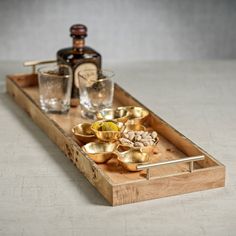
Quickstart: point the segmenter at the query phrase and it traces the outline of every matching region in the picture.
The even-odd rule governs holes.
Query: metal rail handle
[[[149,180],[151,178],[150,169],[153,168],[162,166],[167,165],[171,165],[181,163],[188,163],[189,161],[189,166],[190,172],[192,172],[194,171],[194,167],[193,163],[196,161],[203,160],[205,159],[205,157],[204,155],[201,155],[197,156],[187,157],[175,160],[168,161],[156,163],[148,164],[141,164],[137,166],[137,170],[142,170],[147,169],[147,173],[146,178]]]
[[[25,66],[31,66],[32,68],[32,73],[35,74],[36,72],[36,66],[39,65],[53,63],[57,62],[55,59],[53,60],[45,60],[39,61],[41,60],[31,61],[27,61],[22,64]]]

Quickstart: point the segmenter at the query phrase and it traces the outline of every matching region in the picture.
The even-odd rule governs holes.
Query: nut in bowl
[[[106,108],[97,113],[97,118],[100,120],[113,120],[113,121],[125,123],[128,119],[128,111],[124,109],[118,109],[120,108],[114,109],[110,108]]]
[[[111,159],[112,158],[117,156],[115,152],[117,145],[118,144],[112,143],[104,143],[96,142],[92,142],[83,146],[82,149],[87,153],[89,157],[97,163],[104,163]]]
[[[131,130],[129,131],[125,131],[122,135],[122,136],[119,140],[119,142],[123,145],[128,146],[135,149],[139,149],[143,152],[149,153],[149,154],[157,152],[157,148],[156,146],[159,140],[158,135],[156,131],[152,131],[150,132],[141,130],[133,131],[135,130]]]
[[[134,172],[139,171],[137,168],[138,165],[143,164],[148,164],[150,159],[149,154],[147,153],[145,153],[139,150],[133,149],[131,148],[130,150],[120,153],[119,152],[118,158],[117,158],[119,162],[126,170]]]
[[[119,109],[124,109],[128,111],[129,117],[128,123],[138,123],[143,124],[147,119],[149,115],[149,114],[148,110],[145,109],[141,107],[129,106],[125,106],[127,107],[119,107]]]
[[[72,130],[73,135],[77,138],[76,139],[84,143],[86,143],[94,141],[96,138],[95,134],[94,133],[91,129],[91,124],[89,123],[83,123],[79,124],[73,127]]]
[[[125,127],[123,123],[121,122],[116,122],[111,120],[107,120],[105,121],[98,121],[94,122],[91,126],[92,131],[93,131],[98,139],[107,142],[114,142],[118,140],[121,136],[123,132]]]

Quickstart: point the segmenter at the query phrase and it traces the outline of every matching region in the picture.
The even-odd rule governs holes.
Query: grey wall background
[[[105,61],[113,61],[162,60],[201,59],[236,59],[236,1],[232,0],[145,0],[132,0],[128,1],[122,0],[89,0],[83,1],[77,0],[59,1],[39,0],[0,0],[0,60],[21,60],[53,58],[58,49],[71,45],[71,40],[69,36],[69,27],[75,23],[83,23],[87,25],[89,30],[89,35],[87,39],[87,44],[95,48],[102,53]]]

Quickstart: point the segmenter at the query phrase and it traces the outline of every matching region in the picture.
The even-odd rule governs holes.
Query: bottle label
[[[91,63],[83,63],[76,67],[76,68],[74,72],[74,84],[76,88],[79,88],[79,80],[81,76],[85,79],[89,81],[93,82],[97,80],[97,66],[95,64]]]
[[[76,48],[83,48],[85,46],[85,42],[84,39],[74,39],[73,42],[73,47]]]

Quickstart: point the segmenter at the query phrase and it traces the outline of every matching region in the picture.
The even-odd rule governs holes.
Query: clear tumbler
[[[38,69],[38,77],[39,91],[40,105],[42,110],[46,112],[53,113],[67,113],[70,108],[70,102],[72,82],[72,73],[71,68],[66,65],[51,65],[43,67]]]
[[[113,79],[115,75],[113,71],[107,70],[102,70],[98,72],[96,69],[88,69],[86,70],[80,71],[78,75],[79,79],[80,100],[81,114],[84,118],[92,119],[96,119],[96,113],[105,108],[111,108],[113,102],[114,84]]]

